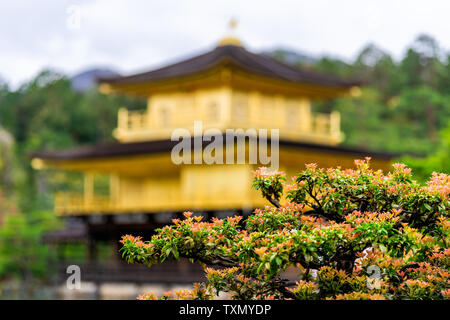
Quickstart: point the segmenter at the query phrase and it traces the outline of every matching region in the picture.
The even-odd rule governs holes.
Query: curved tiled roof
[[[213,50],[186,60],[154,70],[127,76],[111,77],[98,79],[99,83],[118,84],[127,84],[158,81],[177,77],[190,75],[206,71],[226,61],[250,73],[297,83],[306,83],[324,86],[337,87],[343,87],[343,88],[360,85],[360,81],[342,79],[337,77],[291,66],[283,63],[271,57],[265,55],[253,53],[239,46],[229,45],[217,47]]]
[[[40,151],[31,154],[31,157],[54,161],[76,160],[99,159],[113,157],[127,156],[149,154],[166,152],[170,152],[174,146],[178,143],[178,141],[164,140],[158,140],[156,141],[151,141],[124,143],[117,142],[102,144],[70,148],[65,150],[55,151]],[[350,154],[356,156],[372,156],[378,158],[390,159],[401,155],[387,152],[372,151],[347,147],[322,145],[303,142],[297,142],[284,140],[280,140],[278,145],[293,148],[303,148],[315,150],[319,150],[344,154]],[[211,142],[202,141],[204,147]]]

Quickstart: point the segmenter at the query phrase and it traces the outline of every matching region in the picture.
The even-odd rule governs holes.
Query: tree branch
[[[281,206],[281,205],[278,201],[273,198],[269,196],[265,196],[266,199],[273,205],[278,208],[282,207]]]
[[[226,257],[220,256],[221,255],[218,255],[211,257],[211,260],[203,257],[195,256],[185,257],[188,258],[194,258],[194,259],[206,264],[211,265],[216,265],[224,267],[234,267],[238,265],[239,264],[235,261]]]

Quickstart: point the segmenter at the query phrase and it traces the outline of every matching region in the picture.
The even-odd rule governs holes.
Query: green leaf
[[[173,248],[172,252],[174,256],[178,261],[179,257],[179,253],[177,249],[177,247],[173,247]]]

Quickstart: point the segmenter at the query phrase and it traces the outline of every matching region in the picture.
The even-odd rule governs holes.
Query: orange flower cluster
[[[270,178],[271,178],[278,175],[285,176],[285,173],[282,171],[268,171],[268,168],[266,167],[261,167],[254,171],[253,172],[253,177]]]
[[[154,293],[150,292],[150,293],[143,294],[138,296],[137,300],[158,300],[157,296]]]
[[[325,299],[327,300],[387,300],[386,297],[380,294],[374,293],[376,294],[372,294],[361,292],[350,292],[352,293],[340,294],[336,295],[336,297],[331,297]]]
[[[427,182],[427,186],[422,188],[423,192],[435,193],[440,194],[443,198],[447,199],[449,198],[450,190],[450,175],[442,173],[433,172],[431,179]]]
[[[136,247],[146,249],[151,249],[154,245],[150,243],[142,241],[142,237],[138,236],[139,237],[134,237],[130,235],[124,235],[119,242],[123,244],[129,243],[135,246]]]
[[[387,221],[395,223],[400,219],[401,210],[392,209],[392,212],[366,212],[362,213],[362,212],[356,210],[351,213],[345,217],[346,221],[350,223],[359,224],[366,222],[382,222]]]
[[[294,294],[297,299],[306,300],[313,300],[318,298],[319,288],[318,284],[317,283],[312,281],[301,280],[296,282],[296,286],[293,288],[289,288],[290,291]]]

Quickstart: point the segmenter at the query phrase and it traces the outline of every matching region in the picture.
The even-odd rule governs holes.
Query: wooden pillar
[[[316,114],[315,121],[314,133],[322,136],[327,135],[327,122],[329,122],[329,119],[327,115],[325,114]]]
[[[131,128],[129,129],[142,129],[143,125],[143,116],[144,114],[141,115],[141,113],[137,111],[133,111],[135,112],[132,112],[130,117],[131,121]]]
[[[313,120],[311,114],[310,104],[309,100],[305,99],[301,99],[300,104],[300,131],[304,132],[308,132],[308,133],[312,131],[312,122]]]
[[[274,97],[274,110],[280,115],[282,116],[278,117],[274,117],[273,121],[267,122],[267,128],[272,128],[276,129],[281,128],[285,128],[286,126],[286,112],[283,112],[285,109],[286,104],[286,100],[283,96],[279,94],[275,94]]]
[[[332,111],[330,115],[330,133],[332,140],[334,140],[336,143],[339,142],[340,136],[340,113],[336,111]]]
[[[248,111],[248,123],[247,127],[252,128],[258,127],[260,117],[261,99],[260,93],[257,91],[253,91],[249,94]]]
[[[225,127],[226,128],[231,124],[233,108],[234,108],[233,103],[233,94],[234,94],[232,90],[229,86],[224,86],[221,90],[219,101],[220,109],[219,107],[220,113],[220,117],[219,115],[221,126]]]
[[[94,174],[91,172],[86,172],[84,175],[84,202],[85,206],[91,204],[93,200],[94,194]]]
[[[96,261],[98,256],[98,252],[96,244],[96,242],[93,235],[91,234],[89,235],[88,246],[88,261],[90,262],[94,262]]]
[[[119,200],[120,185],[119,182],[120,182],[119,178],[117,174],[112,174],[108,177],[110,177],[110,181],[109,185],[110,189],[110,197],[109,201],[110,205],[115,206],[118,204]]]
[[[128,128],[128,110],[125,108],[120,108],[118,112],[118,129],[121,130],[127,130]]]

